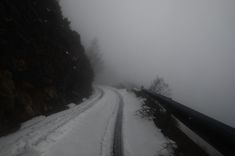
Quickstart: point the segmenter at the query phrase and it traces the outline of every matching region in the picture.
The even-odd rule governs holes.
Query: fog
[[[235,107],[234,101],[235,93],[235,1],[233,0],[60,0],[64,15],[70,19],[72,28],[78,31],[81,35],[82,41],[85,46],[88,46],[91,40],[96,37],[99,41],[106,64],[114,71],[122,81],[130,81],[148,86],[156,75],[163,77],[170,86],[172,90],[172,95],[174,99],[194,109],[235,127],[235,116],[234,118]]]

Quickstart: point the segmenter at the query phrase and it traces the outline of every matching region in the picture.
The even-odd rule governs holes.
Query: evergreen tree
[[[83,46],[81,44],[80,37],[78,33],[70,29],[70,22],[62,16],[62,12],[57,0],[26,0],[22,1],[16,0],[1,0],[0,5],[0,127],[0,131],[6,127],[11,123],[15,124],[23,121],[33,116],[46,113],[51,111],[57,107],[65,104],[69,102],[76,102],[90,95],[92,88],[93,72],[90,64],[85,54]]]

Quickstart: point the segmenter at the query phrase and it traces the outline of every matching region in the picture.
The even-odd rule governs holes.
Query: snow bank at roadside
[[[93,106],[93,105],[102,95],[102,91],[96,91],[92,97],[88,100],[78,105],[72,104],[71,105],[70,109],[47,116],[39,116],[32,119],[22,124],[20,130],[12,134],[0,138],[0,156],[18,156],[20,155],[25,156],[29,155],[30,156],[38,156],[40,155],[64,135],[71,129],[71,121],[79,115],[88,109]]]
[[[154,122],[150,120],[144,119],[137,115],[136,111],[140,109],[141,107],[142,100],[137,98],[133,93],[127,92],[126,90],[122,90],[119,92],[123,95],[125,105],[124,106],[124,111],[123,132],[124,141],[125,155],[128,156],[171,156],[172,151],[173,150],[166,145],[168,145],[172,143],[172,141],[163,136],[163,135],[160,130],[155,126]]]

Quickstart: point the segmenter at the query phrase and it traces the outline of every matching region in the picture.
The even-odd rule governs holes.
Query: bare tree
[[[164,79],[158,76],[153,80],[153,81],[149,89],[149,90],[158,94],[166,96],[170,96],[171,95],[171,91],[168,84],[164,81]]]

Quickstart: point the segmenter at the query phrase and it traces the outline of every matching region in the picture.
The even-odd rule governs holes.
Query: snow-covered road
[[[45,156],[75,156],[79,155],[84,156],[112,156],[112,144],[114,128],[115,121],[119,104],[119,97],[113,91],[108,89],[104,89],[105,91],[103,98],[98,101],[92,108],[88,110],[73,121],[71,131],[53,146],[45,154]]]
[[[0,156],[81,156],[108,156],[117,155],[136,156],[140,155],[147,156],[153,156],[157,154],[169,154],[169,152],[164,150],[163,146],[169,142],[154,125],[152,121],[143,119],[136,115],[136,111],[140,108],[141,100],[137,99],[133,94],[123,90],[117,90],[113,88],[103,87],[101,89],[97,89],[94,95],[88,100],[79,105],[70,104],[71,108],[67,110],[57,113],[47,117],[41,116],[33,119],[23,124],[22,125],[20,130],[10,135],[0,138]]]

